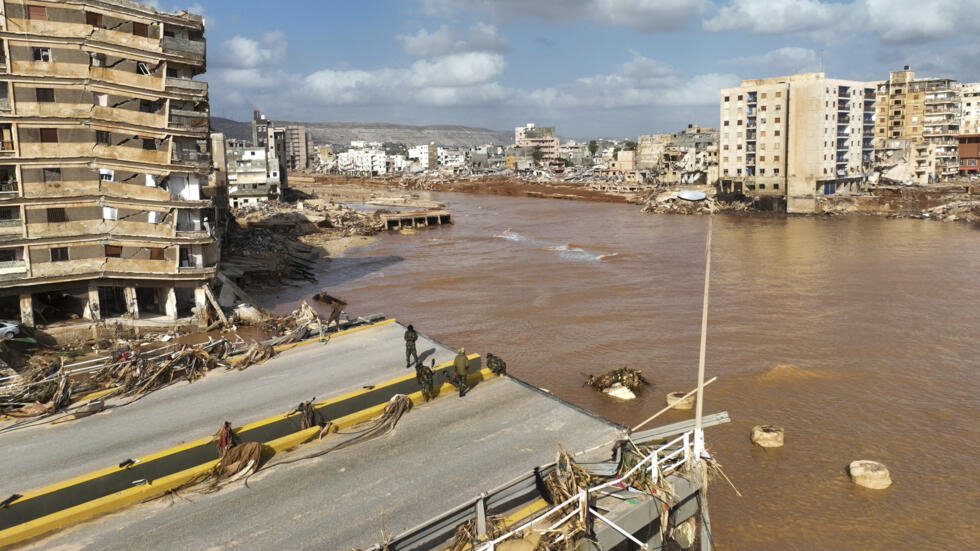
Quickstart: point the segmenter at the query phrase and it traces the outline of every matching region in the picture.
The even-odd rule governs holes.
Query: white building
[[[863,182],[870,171],[874,156],[875,87],[873,83],[825,78],[824,73],[807,73],[788,76],[743,81],[741,87],[721,89],[719,166],[721,189],[758,196],[783,196],[786,200],[787,212],[814,212],[818,195],[832,194],[842,187],[853,187]]]
[[[463,167],[466,161],[466,154],[461,149],[437,147],[437,162],[439,166],[448,167],[450,168]]]
[[[964,83],[960,85],[960,109],[961,123],[959,129],[959,134],[976,134],[980,133],[980,83]]]
[[[364,149],[351,149],[337,155],[337,167],[339,171],[344,173],[376,176],[387,174],[387,160],[384,151]]]

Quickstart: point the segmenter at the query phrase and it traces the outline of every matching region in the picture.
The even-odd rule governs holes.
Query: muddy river
[[[720,216],[714,222],[707,373],[720,379],[706,390],[706,413],[729,410],[733,423],[707,430],[707,444],[744,497],[739,497],[720,479],[710,489],[716,549],[967,549],[980,539],[980,231],[963,224],[881,219],[745,218]],[[458,223],[411,235],[389,234],[324,265],[320,283],[348,300],[354,314],[384,312],[447,344],[503,356],[512,373],[585,408],[622,423],[635,423],[663,406],[666,392],[692,389],[696,380],[707,217],[644,215],[635,206],[553,200],[441,194],[426,197],[449,203]],[[640,367],[651,382],[632,403],[618,402],[583,386],[584,374],[624,366]],[[852,486],[844,468],[853,459],[878,459],[890,468],[895,485],[881,492]],[[762,422],[786,427],[786,447],[768,451],[750,445],[749,429]],[[317,289],[313,286],[282,289],[266,298],[285,311]],[[664,423],[683,419],[689,414],[678,412],[661,417]]]

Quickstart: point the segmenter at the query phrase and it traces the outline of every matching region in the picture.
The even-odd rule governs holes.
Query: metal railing
[[[652,480],[655,484],[661,475],[667,475],[696,459],[693,448],[695,440],[693,431],[688,431],[671,441],[655,449],[624,474],[597,486],[580,490],[578,493],[533,519],[502,535],[477,547],[477,551],[494,551],[497,545],[560,513],[567,507],[574,504],[574,508],[548,527],[540,530],[544,532],[556,530],[561,525],[576,517],[586,521],[588,515],[592,515],[603,522],[642,549],[646,549],[647,545],[637,539],[629,532],[616,524],[589,505],[589,496],[601,490],[614,486],[618,486],[642,468],[648,471]]]

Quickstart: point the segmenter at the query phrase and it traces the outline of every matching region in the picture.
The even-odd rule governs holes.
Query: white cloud
[[[557,109],[597,107],[607,109],[673,106],[695,106],[717,104],[718,89],[738,84],[739,80],[735,75],[711,73],[691,76],[684,75],[664,62],[633,53],[633,59],[619,65],[613,73],[580,78],[572,82],[549,88],[534,90],[527,94],[527,101],[540,107]]]
[[[885,42],[920,42],[954,36],[960,27],[973,24],[975,30],[976,16],[980,6],[976,0],[865,0],[863,7],[866,11],[868,23],[871,29]]]
[[[447,16],[462,11],[476,11],[489,14],[497,21],[510,21],[527,17],[538,18],[547,21],[565,21],[588,20],[604,25],[632,27],[645,32],[674,31],[705,12],[710,4],[708,0],[537,0],[533,1],[519,0],[421,0],[425,11],[433,15]]]
[[[834,24],[841,25],[847,24],[846,12],[850,10],[849,5],[824,3],[819,0],[734,0],[728,5],[720,7],[714,15],[703,22],[704,28],[711,31],[747,30],[758,33],[768,33],[772,34],[822,30]]]
[[[482,51],[502,51],[506,49],[506,42],[500,35],[496,26],[479,22],[471,26],[465,35],[455,32],[445,25],[440,26],[436,31],[430,33],[424,29],[420,29],[415,35],[399,35],[398,38],[406,52],[417,57],[429,57],[455,53]]]
[[[768,74],[789,74],[819,71],[821,66],[819,55],[814,50],[800,47],[784,47],[761,54],[750,56],[730,58],[722,61],[726,63],[747,66]]]
[[[262,35],[260,41],[241,36],[236,36],[224,42],[216,57],[216,66],[243,69],[263,67],[273,67],[286,59],[287,41],[285,33],[278,31],[271,31]]]
[[[822,0],[732,0],[729,4],[719,7],[713,15],[702,22],[704,29],[711,31],[747,31],[763,34],[806,33],[820,33],[825,38],[847,34],[872,33],[883,42],[896,43],[920,42],[953,37],[959,33],[978,29],[976,13],[980,8],[980,0],[854,0],[848,4]]]

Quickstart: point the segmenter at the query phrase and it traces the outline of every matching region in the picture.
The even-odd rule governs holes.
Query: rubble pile
[[[637,369],[624,367],[624,368],[615,369],[600,375],[588,375],[586,384],[599,391],[603,391],[618,384],[634,392],[644,385],[650,384],[643,376],[641,371]]]
[[[181,380],[192,382],[219,368],[242,370],[273,357],[276,347],[324,334],[325,326],[312,308],[305,301],[298,309],[287,315],[276,317],[267,316],[255,325],[267,338],[250,344],[239,338],[232,340],[225,338],[213,339],[197,344],[172,344],[152,348],[135,341],[125,342],[110,355],[74,364],[65,364],[61,358],[47,353],[36,354],[29,358],[26,369],[19,374],[9,368],[0,373],[0,413],[16,417],[30,417],[58,412],[67,408],[72,399],[92,392],[112,390],[100,397],[120,396],[137,397]]]
[[[754,210],[752,202],[748,201],[723,201],[714,196],[709,195],[704,201],[689,201],[681,199],[677,196],[677,190],[659,193],[654,197],[650,197],[645,203],[641,211],[658,214],[701,214],[730,213],[740,213],[749,212]]]
[[[240,282],[297,279],[316,281],[314,266],[321,254],[305,240],[317,244],[319,238],[349,237],[355,235],[372,235],[384,229],[381,212],[369,213],[359,212],[344,205],[318,200],[302,201],[302,206],[285,204],[271,201],[234,209],[235,223],[230,227],[222,253],[222,271]]]

